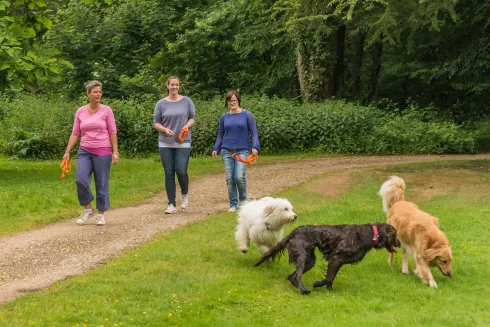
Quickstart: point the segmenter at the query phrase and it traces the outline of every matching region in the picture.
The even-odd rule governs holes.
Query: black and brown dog
[[[396,251],[394,247],[400,247],[400,242],[397,237],[396,229],[391,225],[384,223],[374,223],[376,224],[353,225],[312,225],[302,226],[294,230],[284,239],[262,256],[255,266],[259,266],[265,261],[273,259],[287,249],[289,254],[289,262],[296,264],[296,271],[289,275],[288,278],[294,286],[299,287],[303,295],[312,292],[303,285],[302,276],[315,265],[316,259],[314,251],[317,247],[328,262],[326,278],[314,283],[314,287],[327,286],[328,289],[332,289],[332,284],[335,277],[342,265],[355,263],[361,261],[366,254],[373,248],[378,249],[386,248],[391,253]]]

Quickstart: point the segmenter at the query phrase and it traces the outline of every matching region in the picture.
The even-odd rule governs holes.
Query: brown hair
[[[175,79],[179,81],[179,86],[181,83],[181,81],[179,77],[175,76],[169,76],[166,82],[167,89],[170,81],[170,80]]]
[[[235,96],[238,102],[238,105],[240,105],[240,96],[239,92],[235,90],[232,90],[228,92],[226,97],[225,100],[225,108],[229,107],[228,106],[228,102],[231,100],[232,96]]]

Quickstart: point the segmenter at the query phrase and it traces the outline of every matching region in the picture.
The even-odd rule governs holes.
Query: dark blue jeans
[[[187,170],[190,156],[190,148],[171,148],[159,147],[159,152],[164,170],[165,176],[165,184],[168,200],[168,205],[172,204],[176,207],[176,187],[175,176],[176,174],[181,190],[181,194],[188,194],[188,189],[189,179]]]
[[[103,212],[108,210],[110,206],[109,189],[108,191],[109,185],[110,169],[112,160],[112,155],[104,156],[99,156],[80,149],[79,149],[76,156],[77,160],[76,175],[75,181],[77,186],[77,192],[80,205],[85,206],[90,204],[94,199],[90,186],[92,178],[92,174],[94,174],[96,195],[96,206],[97,210]]]

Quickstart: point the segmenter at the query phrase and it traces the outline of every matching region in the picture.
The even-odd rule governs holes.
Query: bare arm
[[[68,143],[63,159],[65,159],[69,160],[70,158],[70,152],[78,141],[79,136],[74,134],[71,134]]]
[[[183,128],[189,128],[195,124],[195,119],[189,119],[189,121],[185,124]]]
[[[112,158],[112,162],[114,165],[118,163],[119,159],[118,144],[117,134],[110,134],[110,138],[113,152]]]
[[[154,126],[154,128],[163,133],[167,135],[167,136],[171,136],[174,135],[173,131],[169,129],[164,127],[161,123],[155,123]]]

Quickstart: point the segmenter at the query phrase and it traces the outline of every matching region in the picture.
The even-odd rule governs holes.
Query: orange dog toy
[[[71,164],[69,160],[67,159],[63,159],[60,165],[60,167],[62,171],[61,177],[59,178],[65,178],[65,175],[71,171]]]
[[[182,128],[181,132],[178,136],[179,140],[182,142],[184,142],[184,135],[186,135],[190,132],[188,132],[188,128]]]
[[[256,163],[258,159],[258,155],[254,155],[253,153],[248,156],[245,160],[243,159],[235,153],[233,155],[232,153],[232,158],[240,162],[242,162],[248,164],[254,164]]]

